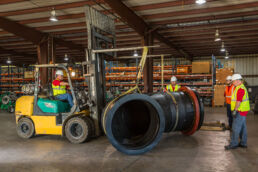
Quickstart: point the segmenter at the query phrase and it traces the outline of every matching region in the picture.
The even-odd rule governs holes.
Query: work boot
[[[225,150],[235,149],[239,146],[235,146],[227,145],[226,147],[225,145]]]
[[[247,148],[247,145],[243,145],[239,143],[238,147],[245,148]]]

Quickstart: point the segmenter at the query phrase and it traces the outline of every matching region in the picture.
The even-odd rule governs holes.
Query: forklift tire
[[[83,119],[87,121],[88,121],[91,126],[91,130],[92,128],[91,133],[91,137],[92,139],[95,135],[95,126],[94,121],[91,117],[87,116],[83,116]]]
[[[23,118],[22,118],[19,120],[16,128],[18,136],[25,139],[28,139],[34,136],[35,130],[34,125],[31,119],[25,117]]]
[[[80,117],[74,117],[70,119],[69,119],[66,124],[65,127],[65,135],[68,140],[72,143],[79,144],[90,140],[92,133],[92,127],[89,122],[89,121],[84,119]]]

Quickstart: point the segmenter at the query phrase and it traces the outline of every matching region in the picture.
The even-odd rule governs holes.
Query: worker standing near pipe
[[[171,79],[171,84],[170,84],[166,86],[166,90],[171,91],[169,92],[174,92],[178,91],[181,87],[181,86],[177,84],[177,78],[174,76],[172,76]]]
[[[227,108],[227,109],[228,125],[230,130],[232,129],[233,117],[232,118],[231,103],[231,98],[235,88],[233,84],[232,83],[232,76],[227,76],[226,81],[228,85],[226,86],[224,95],[226,100]]]
[[[248,93],[246,88],[243,83],[243,79],[241,75],[239,74],[234,74],[232,77],[233,85],[236,87],[233,93],[231,100],[231,106],[232,116],[234,117],[233,122],[232,130],[231,141],[229,145],[224,147],[226,150],[238,148],[237,147],[247,148],[247,137],[246,116],[247,114],[250,110],[250,105]],[[240,137],[240,144],[238,141]]]

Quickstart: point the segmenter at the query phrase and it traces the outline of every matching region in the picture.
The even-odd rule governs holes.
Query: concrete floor
[[[249,114],[247,119],[248,133],[248,149],[243,149],[239,148],[231,151],[225,151],[223,146],[228,144],[229,138],[229,132],[200,131],[189,138],[178,133],[174,133],[164,134],[162,139],[158,146],[150,152],[140,156],[127,156],[115,150],[104,136],[87,143],[77,145],[69,143],[67,140],[58,136],[38,136],[28,140],[24,140],[18,137],[16,133],[15,126],[14,115],[8,113],[0,112],[0,171],[38,171],[94,171],[130,171],[134,172],[171,171],[207,172],[212,171],[223,171],[236,172],[240,171],[251,172],[258,172],[258,115]],[[206,108],[206,112],[205,121],[214,121],[219,120],[226,122],[225,108]]]

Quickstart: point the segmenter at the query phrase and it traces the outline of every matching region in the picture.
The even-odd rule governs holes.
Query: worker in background
[[[247,148],[247,137],[246,116],[247,114],[250,110],[250,105],[248,93],[246,87],[244,86],[242,76],[239,74],[234,74],[232,77],[232,81],[234,86],[236,87],[231,98],[231,108],[233,119],[231,141],[229,145],[224,147],[226,150],[238,148],[237,147]],[[238,142],[240,137],[240,143]]]
[[[63,82],[63,75],[64,75],[62,70],[57,70],[56,73],[56,78],[52,83],[53,94],[57,99],[62,100],[67,100],[70,106],[73,107],[73,100],[72,96],[68,93],[66,91],[67,86],[68,86],[70,85],[66,82]]]
[[[226,80],[227,84],[227,86],[226,86],[224,95],[226,100],[227,107],[227,111],[228,123],[230,129],[232,129],[232,125],[233,119],[231,109],[231,97],[233,93],[235,87],[234,86],[232,83],[232,76],[227,76]]]
[[[166,90],[171,91],[169,92],[174,92],[178,91],[181,87],[181,86],[177,84],[177,78],[174,76],[172,76],[171,79],[171,84],[170,84],[166,86]]]

